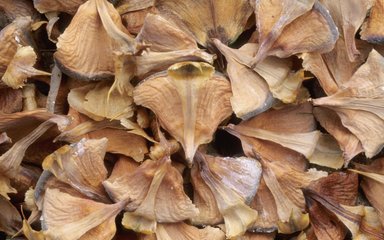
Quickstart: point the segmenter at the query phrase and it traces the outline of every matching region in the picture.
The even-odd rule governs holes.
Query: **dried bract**
[[[343,157],[345,160],[345,166],[347,166],[350,160],[358,154],[362,152],[363,149],[359,140],[354,134],[345,127],[343,125],[340,119],[336,113],[328,108],[316,107],[313,111],[316,119],[321,125],[324,128],[336,139],[340,147],[343,152]]]
[[[251,64],[253,68],[266,57],[272,55],[280,57],[287,57],[298,53],[311,52],[316,52],[320,53],[329,52],[333,48],[338,36],[338,31],[336,26],[328,12],[320,3],[312,1],[304,1],[296,2],[295,6],[288,1],[284,1],[278,4],[273,4],[273,6],[267,6],[271,3],[267,1],[257,1],[256,12],[257,19],[261,18],[264,21],[258,21],[259,29],[258,27],[260,42],[261,45]],[[268,9],[272,7],[272,11],[265,11],[264,6]],[[280,15],[277,19],[275,14]]]
[[[314,117],[311,115],[312,109],[309,104],[301,104],[303,105],[286,107],[278,110],[271,110],[253,118],[236,125],[231,124],[226,127],[227,130],[237,136],[243,136],[249,138],[262,140],[276,143],[277,144],[284,148],[290,149],[302,154],[307,158],[311,156],[315,149],[320,133],[319,131],[314,131]],[[262,157],[267,157],[267,159],[275,159],[277,156],[268,156],[261,152],[264,149],[255,149]],[[305,111],[309,115],[302,115]]]
[[[252,12],[252,8],[247,0],[242,0],[234,2],[230,2],[223,0],[215,0],[217,1],[204,0],[190,1],[186,0],[162,0],[156,1],[155,6],[161,16],[172,21],[181,29],[194,36],[194,37],[198,43],[206,47],[210,47],[212,38],[217,38],[224,43],[227,44],[233,43],[243,31],[246,25],[248,19]],[[193,10],[193,14],[189,13]]]
[[[119,91],[113,89],[110,94],[110,88],[111,86],[109,82],[100,82],[96,84],[91,84],[78,88],[72,89],[68,95],[68,101],[71,107],[77,111],[97,121],[100,121],[106,118],[111,119],[117,119],[128,118],[133,115],[133,105],[132,107],[133,100],[131,96],[129,96],[127,92],[120,93]]]
[[[263,110],[267,110],[273,102],[273,100],[268,91],[265,84],[262,79],[266,82],[272,95],[285,103],[291,103],[296,100],[301,84],[304,79],[303,72],[299,71],[293,73],[291,69],[292,65],[290,59],[282,59],[275,57],[268,57],[259,63],[254,67],[252,67],[252,61],[259,48],[259,45],[254,43],[249,43],[244,45],[239,49],[232,49],[222,44],[219,40],[215,39],[214,42],[218,48],[225,56],[228,62],[227,71],[232,83],[232,87],[237,101],[243,104],[246,102],[253,108],[258,107],[256,112],[250,112],[250,117]],[[248,93],[244,90],[241,91],[244,99],[239,100],[237,96],[240,91],[238,88],[248,89],[252,93]],[[250,104],[259,98],[262,98],[257,102],[256,107]],[[239,71],[244,71],[246,75],[239,75]],[[248,88],[243,87],[244,82],[247,82]],[[241,87],[240,86],[239,76],[242,80]],[[246,99],[246,96],[253,99],[252,100]],[[254,95],[260,95],[256,98]],[[233,106],[236,111],[237,107]],[[244,76],[248,77],[244,80]]]
[[[45,158],[42,165],[44,170],[48,170],[54,174],[56,178],[68,184],[90,198],[97,199],[101,201],[108,202],[102,183],[107,177],[107,171],[104,165],[104,158],[108,141],[105,137],[104,139],[90,140],[83,139],[77,143],[73,144],[72,146],[66,145]]]
[[[149,48],[151,51],[160,52],[165,52],[178,50],[193,49],[197,49],[197,44],[193,37],[189,35],[185,32],[178,28],[177,26],[160,15],[148,14],[145,19],[144,24],[141,30],[136,39],[136,40],[145,44],[150,44]]]
[[[354,62],[349,62],[348,54],[346,49],[344,40],[341,38],[339,38],[334,48],[331,52],[322,54],[316,53],[304,53],[300,56],[303,60],[303,65],[304,69],[312,72],[317,78],[322,87],[327,95],[330,95],[336,92],[344,83],[348,82],[353,75],[359,67],[366,59],[369,53],[370,49],[363,41],[357,41],[357,47],[360,52],[360,56],[356,58]]]
[[[33,4],[28,0],[4,0],[0,2],[0,11],[4,14],[8,21],[12,21],[19,17],[29,17],[34,18],[32,19],[38,18],[36,10],[33,8]]]
[[[124,227],[140,232],[149,233],[155,232],[157,227],[157,222],[163,223],[178,222],[193,217],[198,214],[198,211],[184,192],[182,182],[182,178],[178,170],[172,166],[169,156],[157,161],[147,160],[134,170],[119,177],[114,177],[103,182],[103,184],[111,198],[115,201],[120,201],[127,198],[131,201],[125,206],[126,211],[122,223]],[[137,188],[138,185],[143,187]],[[171,193],[168,189],[172,189]]]
[[[220,123],[232,113],[232,111],[229,100],[232,95],[229,82],[222,76],[214,73],[214,69],[210,64],[195,62],[184,62],[173,65],[169,68],[167,73],[163,72],[152,76],[142,82],[134,91],[134,100],[136,104],[144,106],[150,109],[155,113],[159,120],[161,125],[183,146],[188,163],[191,164],[195,153],[199,145],[210,142],[213,134]]]
[[[361,34],[361,39],[365,40],[372,43],[377,43],[382,44],[384,41],[384,27],[382,23],[382,19],[384,18],[384,1],[380,0],[376,0],[373,7],[371,8],[370,12],[369,17],[362,26],[360,34]]]
[[[17,51],[19,45],[30,45],[29,37],[29,33],[31,26],[32,21],[30,17],[22,17],[15,19],[12,23],[8,25],[0,31],[0,42],[2,47],[0,49],[0,76],[3,76],[9,64],[13,58]]]
[[[23,106],[22,91],[23,90],[17,89],[17,90],[9,88],[0,88],[0,113],[5,114],[9,113],[13,113],[21,111]]]
[[[45,228],[44,233],[47,237],[52,239],[69,240],[84,239],[88,240],[93,239],[107,240],[112,239],[116,232],[115,219],[116,215],[124,208],[126,201],[122,201],[114,204],[105,204],[96,202],[92,200],[72,196],[57,189],[51,189],[47,188],[45,195],[42,213]]]
[[[71,14],[75,14],[79,6],[85,2],[87,1],[85,0],[68,0],[64,1],[60,0],[33,0],[34,7],[41,13],[56,12],[65,12]]]
[[[175,239],[182,240],[197,239],[204,240],[224,240],[225,236],[224,232],[219,229],[208,226],[202,229],[189,225],[185,223],[181,222],[182,223],[170,224],[159,224],[156,233],[156,240],[162,240]]]
[[[339,90],[333,95],[313,100],[314,105],[327,107],[335,111],[340,118],[343,125],[357,137],[360,141],[367,157],[372,157],[380,151],[384,145],[384,141],[381,137],[384,132],[383,123],[384,116],[382,107],[383,95],[384,57],[380,55],[377,51],[372,50],[368,57],[367,62],[360,67],[354,74],[350,80],[341,86]]]
[[[350,63],[351,62],[355,61],[360,53],[356,47],[355,39],[355,35],[363,22],[366,16],[368,11],[372,6],[375,2],[372,0],[353,0],[348,2],[341,0],[321,0],[322,3],[327,7],[335,22],[337,26],[340,30],[343,38],[345,41],[345,45],[347,52]]]
[[[115,39],[111,37],[109,32],[114,29],[106,29],[99,13],[97,4],[98,0],[91,0],[81,5],[69,25],[64,32],[58,39],[57,50],[54,55],[55,59],[62,71],[72,77],[87,80],[96,80],[112,78],[114,71],[113,51],[119,47],[119,43]],[[121,22],[120,16],[114,7],[110,3],[98,3],[101,4],[105,4],[105,9],[107,12],[102,11],[106,18],[110,17],[112,22],[108,27],[112,28],[112,24],[122,32],[126,31]],[[127,39],[130,36],[126,35]],[[78,34],[80,32],[83,34]]]
[[[21,226],[21,217],[15,206],[13,206],[11,202],[10,202],[2,196],[0,196],[0,231],[4,232],[10,235],[17,233]],[[1,186],[0,184],[0,188],[1,190]]]
[[[375,160],[372,164],[368,165],[355,164],[355,168],[350,170],[358,173],[363,176],[362,183],[361,181],[361,186],[367,198],[372,205],[376,210],[379,216],[381,224],[384,226],[384,206],[382,197],[384,192],[384,162],[383,158]]]
[[[9,63],[7,69],[3,75],[2,80],[6,85],[15,89],[23,87],[27,78],[37,76],[50,76],[50,73],[38,70],[33,67],[35,65],[37,56],[32,47],[28,46],[24,47],[19,47],[16,52],[12,59]]]
[[[261,175],[261,164],[254,159],[246,158],[226,158],[214,157],[198,153],[195,159],[197,163],[195,166],[198,170],[200,176],[203,181],[208,187],[212,193],[219,211],[222,215],[224,219],[227,238],[231,238],[241,236],[255,221],[257,217],[257,211],[253,210],[248,205],[256,193]]]
[[[214,43],[227,59],[227,72],[231,82],[231,86],[233,95],[231,99],[231,104],[236,116],[245,120],[258,114],[270,108],[274,101],[267,82],[256,72],[247,66],[239,63],[234,52],[235,50],[228,47],[215,38]],[[238,54],[243,53],[244,55],[249,53],[247,46],[245,45],[240,48]]]

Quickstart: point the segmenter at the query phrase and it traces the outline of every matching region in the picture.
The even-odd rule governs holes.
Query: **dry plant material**
[[[361,39],[365,40],[372,43],[383,43],[384,41],[384,27],[382,23],[384,16],[384,1],[380,0],[376,0],[373,7],[371,8],[370,13],[368,18],[364,23],[361,29],[362,29],[360,33],[361,35]]]
[[[353,239],[381,239],[384,237],[383,232],[383,228],[381,224],[378,220],[377,212],[371,207],[361,205],[355,206],[350,206],[355,204],[357,193],[357,178],[355,174],[333,173],[333,174],[314,183],[308,188],[304,190],[305,195],[311,218],[315,219],[314,230],[316,236],[326,239],[344,239],[345,233],[344,226],[351,232]]]
[[[384,69],[384,57],[380,55],[377,51],[372,50],[368,57],[367,62],[362,65],[353,75],[350,80],[341,86],[337,92],[330,96],[312,100],[314,105],[327,107],[335,111],[340,118],[343,125],[357,137],[360,141],[367,157],[373,157],[382,149],[384,142],[381,136],[382,128],[383,116],[381,107],[382,95],[382,85]]]
[[[141,30],[145,21],[146,21],[146,17],[154,11],[154,0],[143,0],[145,1],[137,0],[120,0],[116,6],[116,8],[120,14],[122,18],[124,24],[130,33],[134,34],[138,34]]]
[[[273,104],[273,100],[267,89],[267,86],[274,97],[286,103],[293,103],[297,98],[301,84],[304,79],[303,71],[300,70],[295,73],[291,72],[292,62],[288,59],[282,59],[275,57],[268,57],[259,63],[254,67],[252,67],[253,58],[259,49],[259,45],[254,43],[245,44],[239,49],[232,49],[224,45],[218,40],[213,41],[219,49],[225,56],[228,62],[227,71],[232,83],[232,89],[234,96],[232,102],[232,106],[236,114],[243,119],[251,117],[268,109]],[[239,77],[242,81],[248,81],[248,91],[241,87],[244,83],[239,81]],[[243,70],[247,75],[239,75]],[[268,84],[266,85],[262,80],[262,79]],[[244,76],[248,77],[244,80]]]
[[[121,22],[120,16],[110,3],[101,3],[107,5],[103,13],[97,5],[97,0],[91,0],[81,5],[75,15],[70,24],[58,39],[57,48],[58,49],[55,53],[55,59],[62,71],[70,76],[87,80],[96,80],[112,78],[114,71],[113,51],[118,48],[118,42],[108,34],[113,29],[106,29],[103,22],[100,18],[100,14],[108,15],[115,27],[119,29],[122,34],[126,31]],[[130,38],[127,34],[125,37]],[[81,32],[83,34],[77,34]]]
[[[372,164],[368,165],[355,164],[355,168],[350,170],[358,173],[364,177],[361,183],[361,186],[365,194],[369,201],[376,210],[379,216],[380,222],[384,227],[384,213],[383,202],[382,204],[383,199],[380,197],[384,191],[384,177],[383,179],[384,171],[384,164],[383,157],[379,159],[375,160]]]
[[[0,237],[34,240],[107,240],[111,239],[154,240],[270,240],[274,239],[321,240],[366,239],[383,240],[384,226],[384,179],[382,151],[384,144],[383,83],[384,75],[383,38],[383,0],[299,0],[240,0],[236,1],[218,0],[1,0],[0,9]],[[359,179],[362,191],[358,191]]]
[[[189,225],[185,223],[181,222],[182,223],[168,224],[159,224],[156,233],[152,235],[144,235],[139,239],[146,240],[153,240],[151,239],[158,240],[177,239],[184,240],[192,239],[211,240],[224,240],[225,236],[224,232],[219,229],[208,226],[202,229]]]
[[[359,28],[362,24],[370,8],[371,8],[375,1],[371,0],[353,0],[347,3],[347,2],[340,0],[320,0],[328,9],[341,33],[342,37],[345,41],[345,45],[347,52],[348,57],[350,62],[354,62],[358,57],[360,53],[356,47],[355,36]]]
[[[231,49],[218,40],[213,41],[226,58],[227,62],[227,73],[231,81],[231,86],[233,95],[231,101],[232,108],[238,118],[246,119],[265,111],[274,103],[274,99],[269,89],[268,83],[256,72],[247,66],[238,61],[237,56],[241,54],[247,55],[251,55],[252,48],[255,49],[251,44],[242,46],[238,51]]]
[[[320,136],[320,132],[315,130],[315,122],[312,113],[312,106],[308,103],[295,106],[289,106],[276,110],[272,109],[249,120],[244,121],[237,125],[230,124],[225,129],[242,140],[244,152],[248,155],[252,155],[255,150],[261,157],[265,157],[266,159],[281,160],[289,158],[293,160],[302,158],[299,154],[301,154],[308,158],[314,151],[318,140]],[[272,150],[268,145],[277,146]],[[291,151],[291,156],[288,155]]]
[[[33,66],[36,62],[37,55],[36,54],[31,46],[24,47],[18,47],[17,51],[10,62],[9,61],[8,67],[3,76],[2,80],[6,85],[15,89],[23,87],[27,78],[35,76],[50,76],[50,73],[49,73],[35,69]]]
[[[213,67],[207,63],[189,62],[183,62],[171,66],[168,71],[153,76],[143,81],[134,91],[134,99],[136,104],[141,105],[150,109],[158,116],[161,125],[183,146],[188,164],[192,164],[194,155],[199,145],[211,142],[213,134],[219,124],[232,113],[229,101],[231,96],[231,92],[229,83],[225,77],[215,72]]]
[[[100,199],[101,201],[108,202],[102,183],[107,177],[107,171],[104,165],[104,158],[106,150],[107,142],[106,138],[95,140],[89,140],[83,139],[71,146],[67,145],[59,149],[45,159],[42,165],[44,170],[49,171],[55,175],[57,179],[70,185],[86,196],[95,199]]]
[[[321,53],[328,52],[333,48],[338,36],[338,31],[336,26],[328,12],[321,4],[316,1],[309,0],[303,1],[297,1],[293,4],[289,1],[273,1],[261,0],[256,2],[255,10],[256,20],[258,28],[260,48],[251,63],[253,67],[268,56],[274,55],[280,57],[287,57],[294,54],[306,52],[316,52]]]
[[[205,155],[198,153],[194,160],[198,162],[192,170],[192,182],[195,188],[195,200],[202,216],[197,216],[196,221],[201,224],[215,224],[217,220],[208,216],[206,212],[216,208],[224,220],[225,224],[225,229],[227,238],[231,238],[241,236],[255,221],[257,217],[257,212],[248,206],[250,202],[256,193],[261,175],[261,165],[257,160],[249,158],[224,158]],[[205,199],[207,195],[209,199]],[[199,208],[201,205],[202,209]]]
[[[12,203],[2,196],[0,196],[0,231],[4,232],[10,235],[17,233],[21,226],[21,217],[17,209],[12,204]]]
[[[356,58],[354,62],[349,62],[348,54],[347,50],[345,46],[345,41],[341,38],[339,38],[334,48],[331,52],[322,54],[316,53],[305,53],[300,56],[303,60],[303,65],[304,69],[310,71],[318,78],[319,82],[327,95],[330,95],[334,93],[345,83],[349,81],[352,76],[356,71],[361,64],[365,61],[369,53],[370,49],[365,43],[361,41],[357,41],[357,47],[360,51],[360,57]]]
[[[192,203],[192,202],[184,192],[182,184],[182,178],[178,170],[172,166],[169,157],[165,157],[160,160],[155,161],[149,160],[144,161],[141,165],[132,171],[122,173],[120,177],[115,176],[103,182],[107,192],[114,201],[120,201],[126,199],[130,200],[124,209],[128,210],[124,213],[122,223],[125,228],[132,229],[139,232],[148,233],[152,233],[156,231],[157,227],[157,222],[164,223],[178,222],[196,216],[199,211]],[[142,187],[139,189],[136,187],[139,183]],[[168,189],[172,189],[171,193]]]
[[[16,90],[9,88],[0,88],[0,113],[5,114],[9,113],[13,113],[21,111],[23,107],[22,90],[18,89]]]
[[[12,23],[8,25],[0,31],[0,42],[2,46],[0,50],[0,76],[3,76],[6,70],[9,63],[10,63],[17,51],[19,44],[25,45],[29,45],[30,42],[28,42],[29,33],[32,21],[30,17],[22,17],[15,19]]]
[[[112,239],[116,231],[115,220],[116,215],[124,208],[126,201],[122,201],[114,204],[104,204],[88,199],[71,196],[69,193],[62,192],[58,189],[52,189],[48,188],[45,193],[43,207],[42,215],[44,219],[44,224],[45,228],[44,233],[48,238],[73,240],[81,238],[82,239]]]
[[[309,188],[315,191],[319,194],[319,197],[329,197],[342,204],[352,205],[355,204],[357,193],[357,176],[354,174],[338,173],[334,173],[325,178],[322,178],[310,185]],[[307,190],[304,191],[307,206],[312,225],[315,234],[318,238],[331,239],[344,239],[347,232],[341,221],[333,214],[329,212],[325,206],[311,197],[311,193],[308,194]]]
[[[65,12],[71,14],[75,14],[79,6],[85,2],[87,1],[85,0],[69,0],[65,1],[57,0],[33,0],[34,7],[41,13],[58,12]]]
[[[41,136],[50,128],[56,124],[59,125],[64,125],[68,124],[67,118],[60,116],[53,116],[53,117],[42,123],[35,129],[23,138],[19,140],[5,153],[0,157],[0,169],[1,173],[5,175],[10,177],[16,174],[21,163],[23,159],[26,149],[33,143]]]
[[[146,17],[142,28],[136,39],[146,44],[150,44],[149,48],[153,51],[158,52],[164,52],[178,50],[193,49],[197,49],[197,44],[193,37],[188,34],[177,27],[177,26],[160,15],[150,14]]]
[[[316,119],[321,125],[323,127],[336,139],[340,148],[343,152],[343,157],[345,160],[345,165],[347,166],[350,160],[358,154],[364,151],[358,138],[345,127],[343,125],[340,119],[337,114],[333,111],[329,109],[316,107],[313,112]]]
[[[302,230],[308,226],[309,222],[308,216],[304,212],[304,197],[299,189],[308,185],[312,181],[324,176],[327,173],[319,171],[312,170],[305,172],[306,166],[304,156],[310,157],[315,150],[318,139],[320,136],[319,132],[313,131],[315,127],[314,119],[311,113],[312,107],[308,104],[303,104],[299,106],[287,107],[277,110],[270,110],[238,125],[229,125],[226,130],[240,138],[242,142],[244,152],[249,156],[261,157],[263,168],[263,179],[270,192],[265,191],[256,196],[256,202],[263,201],[268,198],[273,198],[275,202],[277,210],[276,212],[271,212],[270,202],[265,208],[258,207],[259,212],[263,212],[267,211],[266,217],[267,221],[263,223],[262,228],[278,228],[280,232],[289,233]],[[276,219],[276,213],[278,218],[277,222],[270,222]],[[260,222],[254,227],[260,227]]]
[[[343,154],[335,138],[328,134],[322,134],[319,139],[316,146],[314,151],[311,157],[308,159],[310,163],[316,164],[318,165],[336,169],[340,169],[344,164],[344,161]]]
[[[27,17],[38,18],[38,17],[31,1],[25,0],[2,0],[0,4],[0,10],[5,16],[8,21],[11,22],[17,18],[20,17]]]
[[[230,2],[223,0],[214,1],[206,0],[191,1],[185,0],[180,1],[172,0],[159,0],[161,1],[156,1],[155,6],[161,15],[177,24],[177,26],[193,36],[198,43],[206,47],[210,47],[212,38],[217,38],[226,44],[232,43],[241,34],[244,29],[248,19],[252,12],[252,9],[248,1],[242,0],[235,2]],[[190,14],[190,10],[194,12],[194,14]],[[231,11],[226,10],[231,8]]]
[[[70,106],[79,112],[86,115],[91,118],[97,121],[105,119],[116,119],[129,118],[133,116],[133,107],[132,105],[133,101],[132,97],[127,92],[121,93],[118,91],[114,90],[110,93],[111,84],[108,82],[98,82],[100,83],[86,85],[82,87],[78,88],[72,89],[68,95],[68,102]]]
[[[67,127],[60,135],[55,138],[55,141],[64,141],[72,143],[76,143],[83,138],[92,139],[107,138],[108,140],[106,151],[131,157],[136,161],[140,162],[144,160],[144,154],[148,153],[148,148],[146,144],[145,138],[149,138],[153,141],[137,124],[126,119],[122,119],[121,125],[118,121],[102,120],[104,121],[95,121],[79,113],[72,109],[70,109],[68,115],[73,120],[70,126]],[[124,124],[129,122],[131,126]]]

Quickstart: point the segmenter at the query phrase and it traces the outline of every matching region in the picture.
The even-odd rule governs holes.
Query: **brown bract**
[[[106,137],[108,140],[106,151],[131,157],[136,161],[140,162],[144,160],[144,156],[148,151],[145,139],[150,137],[138,125],[131,121],[132,126],[128,126],[124,124],[130,121],[126,119],[122,119],[122,125],[117,121],[104,120],[102,121],[94,121],[84,115],[79,113],[71,108],[68,114],[73,120],[72,124],[65,129],[60,135],[55,138],[55,141],[64,141],[74,143],[78,141],[82,138],[95,139]]]
[[[117,9],[121,15],[124,24],[130,33],[134,34],[138,34],[141,30],[145,21],[146,17],[150,15],[151,13],[155,12],[154,5],[154,0],[124,0],[118,2]]]
[[[256,72],[252,69],[238,61],[237,56],[242,55],[249,55],[253,53],[249,51],[251,46],[244,45],[237,51],[228,47],[217,39],[213,39],[216,46],[222,53],[225,57],[227,61],[227,73],[231,81],[231,86],[233,95],[231,101],[232,108],[238,118],[247,119],[267,110],[275,102],[269,89],[267,82]]]
[[[106,118],[114,120],[115,119],[130,118],[133,114],[133,101],[132,96],[130,96],[128,92],[124,91],[121,94],[118,90],[113,90],[110,93],[111,84],[106,81],[95,84],[91,84],[87,85],[77,88],[71,89],[68,95],[68,101],[69,105],[77,111],[81,113],[86,115],[96,121],[100,121]]]
[[[30,46],[23,47],[18,47],[16,52],[12,59],[9,63],[7,68],[2,78],[3,83],[10,87],[15,89],[24,87],[27,78],[37,76],[49,76],[52,74],[42,71],[38,70],[33,67],[36,62],[37,56],[32,47]]]
[[[106,137],[101,139],[93,140],[83,139],[72,145],[66,145],[45,158],[42,165],[43,169],[51,172],[60,180],[70,185],[85,195],[93,199],[98,199],[99,201],[108,202],[108,197],[101,183],[107,178],[107,171],[104,165],[104,158],[106,151],[107,141]]]
[[[308,214],[305,213],[304,208],[304,197],[300,189],[308,186],[311,182],[327,175],[327,173],[313,169],[309,169],[308,171],[301,171],[296,169],[292,166],[286,165],[280,161],[276,161],[262,160],[263,170],[263,178],[273,197],[276,205],[278,218],[277,224],[279,232],[287,234],[303,230],[308,226],[309,222]]]
[[[20,228],[21,226],[21,217],[15,206],[13,206],[11,202],[2,196],[0,196],[0,231],[4,232],[10,235],[16,234]],[[2,187],[0,182],[0,192]]]
[[[354,62],[349,62],[347,51],[343,38],[339,38],[334,48],[331,52],[322,54],[318,53],[304,53],[300,56],[303,60],[303,65],[304,69],[309,71],[313,73],[317,78],[322,87],[327,95],[330,95],[336,92],[344,83],[348,82],[353,75],[359,67],[366,59],[371,49],[365,42],[361,41],[356,41],[356,46],[360,53],[359,57],[356,58]]]
[[[153,239],[158,240],[166,240],[170,239],[187,240],[193,239],[208,240],[224,240],[225,236],[224,232],[217,228],[209,226],[201,229],[187,224],[182,222],[178,223],[172,224],[159,224],[154,237],[155,238],[151,238],[150,235],[143,236],[142,240],[149,240]]]
[[[13,141],[7,136],[8,135],[4,132],[0,134],[0,145],[6,143],[10,143]]]
[[[382,23],[384,16],[384,1],[380,0],[376,0],[371,10],[368,18],[364,23],[362,26],[360,34],[361,34],[361,39],[365,40],[372,43],[379,43],[379,44],[384,42],[384,27]]]
[[[186,61],[203,61],[210,64],[213,64],[215,57],[215,55],[210,54],[201,49],[195,48],[197,49],[192,49],[178,50],[166,52],[155,52],[149,51],[143,52],[143,54],[135,57],[136,64],[137,68],[136,70],[136,74],[140,79],[165,70],[174,64]]]
[[[67,119],[60,116],[56,116],[40,109],[36,111],[26,112],[11,114],[2,114],[0,120],[0,131],[7,133],[14,143],[11,148],[6,148],[7,150],[0,158],[0,194],[6,198],[8,198],[8,193],[16,193],[17,191],[11,185],[10,179],[16,179],[20,169],[20,165],[23,160],[27,148],[45,133],[51,127],[56,124],[62,127],[66,124],[68,124]]]
[[[235,41],[239,35],[243,32],[249,17],[252,13],[252,8],[246,0],[230,2],[223,0],[199,0],[195,1],[181,0],[173,0],[169,1],[161,0],[155,2],[155,6],[161,16],[175,23],[180,28],[192,35],[193,35],[197,42],[202,45],[209,48],[212,45],[211,38],[217,38],[225,44],[229,44]],[[193,14],[189,12],[193,10]]]
[[[9,177],[13,177],[18,172],[19,168],[24,156],[25,152],[29,146],[33,143],[47,131],[47,130],[55,125],[62,126],[68,124],[68,119],[63,116],[54,115],[50,118],[42,123],[36,128],[32,131],[16,142],[15,142],[11,148],[0,157],[0,172],[4,175]]]
[[[114,201],[120,201],[127,198],[129,201],[125,208],[126,210],[122,223],[125,228],[132,229],[138,232],[151,233],[155,232],[157,228],[157,222],[163,223],[178,222],[196,216],[199,212],[184,192],[183,187],[183,181],[180,172],[172,166],[169,156],[157,161],[147,160],[137,168],[118,177],[114,176],[110,179],[103,182],[105,189]],[[142,187],[137,188],[138,184]]]
[[[250,66],[254,67],[266,57],[272,55],[280,57],[287,57],[297,53],[310,52],[317,52],[321,53],[328,52],[332,49],[338,37],[338,31],[331,17],[327,11],[320,3],[311,0],[303,1],[297,1],[293,4],[289,1],[267,1],[261,0],[256,2],[256,20],[258,27],[260,47]]]
[[[265,191],[256,196],[255,202],[252,206],[261,213],[266,212],[265,216],[266,222],[262,223],[259,222],[253,227],[265,229],[271,229],[278,227],[279,231],[285,233],[290,233],[302,230],[308,226],[309,222],[308,216],[304,212],[304,199],[300,189],[306,186],[312,181],[324,176],[326,173],[314,170],[305,171],[306,167],[306,163],[303,156],[310,157],[316,148],[317,141],[320,135],[315,129],[315,123],[312,113],[312,108],[310,104],[306,103],[298,106],[287,106],[277,110],[270,110],[238,125],[230,125],[225,129],[241,139],[244,153],[249,156],[253,156],[262,159],[263,171],[263,179],[270,192]],[[276,211],[271,203],[264,207],[258,205],[256,205],[273,198],[276,205]]]
[[[356,136],[345,127],[343,125],[340,119],[337,114],[333,111],[327,108],[315,107],[313,111],[316,119],[321,125],[324,128],[336,139],[340,147],[343,152],[343,157],[345,161],[344,165],[347,166],[350,160],[358,154],[362,152],[363,149],[359,140]]]
[[[313,0],[289,2],[291,1],[271,1],[259,0],[255,2],[255,13],[259,37],[260,49],[258,52],[258,55],[264,55],[270,49],[285,27],[294,20],[307,12],[312,8],[315,1]]]
[[[274,232],[278,229],[277,224],[278,220],[277,209],[273,196],[271,192],[267,186],[264,180],[261,178],[258,190],[255,196],[250,205],[254,209],[258,212],[258,217],[253,225],[248,229],[252,231],[263,232]]]
[[[276,235],[276,233],[255,233],[247,232],[242,236],[236,239],[241,240],[271,240],[275,239]]]
[[[22,90],[18,89],[17,90],[9,88],[0,88],[0,113],[13,113],[21,111],[23,102],[22,99]]]
[[[33,4],[28,0],[4,0],[0,2],[0,10],[6,17],[9,21],[13,21],[14,20],[18,17],[25,17],[38,18],[36,10],[33,8]]]
[[[143,26],[140,31],[136,39],[137,41],[142,42],[149,45],[149,50],[157,52],[164,52],[178,50],[193,49],[197,49],[197,44],[193,37],[180,29],[173,23],[164,18],[163,16],[154,14],[148,14],[145,19]]]
[[[384,130],[382,127],[384,115],[382,112],[384,68],[384,58],[377,51],[372,50],[367,60],[354,74],[349,81],[342,85],[336,93],[330,96],[312,100],[314,105],[326,107],[335,111],[340,118],[343,125],[357,137],[360,141],[367,157],[372,157],[380,151],[384,145],[384,141],[381,137]]]
[[[112,78],[114,71],[113,51],[120,48],[120,42],[123,38],[130,42],[130,37],[121,22],[120,16],[113,5],[103,0],[91,0],[81,5],[69,25],[64,32],[58,39],[57,50],[54,55],[56,61],[63,72],[75,78],[80,78],[86,80],[96,80]]]
[[[282,59],[275,57],[267,57],[260,62],[253,68],[252,63],[254,57],[259,49],[259,45],[254,43],[248,43],[237,49],[233,49],[226,46],[216,39],[214,41],[216,46],[224,55],[228,61],[227,72],[231,80],[234,96],[231,102],[235,112],[241,116],[247,113],[249,113],[241,118],[248,118],[268,109],[272,105],[273,101],[271,94],[276,98],[286,103],[291,103],[296,101],[302,81],[304,80],[304,75],[302,70],[298,70],[295,74],[292,70],[292,63],[290,59]],[[244,85],[248,86],[246,89]]]
[[[348,57],[350,62],[356,61],[359,56],[360,52],[356,47],[355,39],[355,35],[363,22],[369,10],[375,2],[372,0],[353,0],[348,2],[341,0],[321,0],[321,1],[329,11],[333,18],[337,26],[340,31],[342,36],[345,41],[345,45],[347,52]]]
[[[208,209],[212,207],[219,211],[223,218],[225,223],[225,229],[227,238],[232,238],[240,236],[254,223],[257,218],[257,212],[248,206],[248,205],[256,193],[261,175],[261,168],[260,164],[257,160],[243,157],[237,158],[226,158],[209,156],[198,153],[195,158],[196,163],[191,171],[198,171],[192,175],[195,191],[199,194],[195,197],[201,199],[196,203],[204,204],[210,203],[207,210],[202,204],[203,209],[199,209],[203,217],[197,216],[200,224],[214,223],[208,217],[204,210],[213,211]],[[208,194],[207,199],[204,193]],[[209,222],[201,222],[205,220]],[[212,203],[212,196],[214,201]],[[197,207],[201,206],[198,204]]]
[[[88,199],[72,196],[57,189],[52,189],[48,188],[45,194],[42,213],[45,228],[44,233],[47,237],[52,239],[69,240],[83,239],[86,240],[94,239],[107,240],[112,239],[116,232],[115,217],[124,207],[127,201],[123,201],[113,204],[105,204],[96,202]]]
[[[85,2],[87,1],[85,0],[68,0],[64,1],[60,0],[33,0],[34,7],[41,13],[56,12],[65,12],[71,14],[75,14],[79,6]]]
[[[328,197],[333,199],[333,200],[342,204],[354,205],[357,197],[357,175],[338,172],[340,173],[331,173],[328,177],[322,178],[312,183],[308,188],[318,193],[322,197]],[[326,207],[311,197],[311,191],[308,195],[305,190],[304,193],[307,207],[314,232],[317,237],[325,240],[328,239],[344,239],[346,234],[346,230],[342,223],[333,213],[328,211]]]
[[[379,216],[380,222],[384,227],[384,206],[382,197],[384,192],[384,162],[383,158],[379,158],[369,165],[355,164],[355,168],[350,170],[358,173],[364,177],[361,183],[361,186],[367,198],[372,205],[376,210]]]
[[[381,239],[384,237],[382,227],[377,214],[373,208],[361,205],[357,206],[350,206],[355,204],[357,194],[356,175],[352,174],[338,173],[332,173],[329,177],[320,179],[304,190],[304,192],[311,219],[315,220],[313,225],[316,236],[326,239],[344,239],[345,231],[343,225],[351,232],[353,239]]]
[[[210,142],[213,134],[220,123],[232,113],[229,100],[232,95],[229,82],[221,75],[214,72],[214,68],[209,64],[197,62],[182,62],[171,66],[167,72],[163,72],[152,76],[143,81],[134,91],[134,100],[136,104],[141,105],[150,109],[155,113],[159,120],[161,125],[183,146],[188,164],[192,164],[193,157],[199,145]]]
[[[29,34],[31,27],[31,23],[32,21],[30,17],[22,17],[15,19],[12,23],[8,25],[0,31],[0,43],[2,47],[0,49],[0,76],[3,76],[9,64],[13,58],[17,51],[19,45],[30,45]]]
[[[310,163],[316,164],[321,166],[325,166],[331,168],[337,169],[341,168],[344,164],[344,161],[343,154],[335,138],[328,134],[321,134],[316,146],[315,150],[310,158],[308,159]]]
[[[287,158],[282,155],[275,149],[272,151],[266,146],[270,142],[279,145],[278,149],[283,149],[280,151],[287,151],[292,150],[303,155],[307,158],[311,156],[315,149],[317,141],[320,136],[320,132],[315,130],[315,122],[312,113],[312,108],[310,104],[306,103],[298,106],[287,106],[277,110],[270,110],[246,121],[244,121],[237,125],[230,124],[226,128],[226,130],[238,137],[244,142],[251,141],[249,142],[257,153],[262,157],[275,160]],[[249,152],[245,149],[246,154],[253,155],[252,150]],[[266,145],[263,144],[267,141]]]

